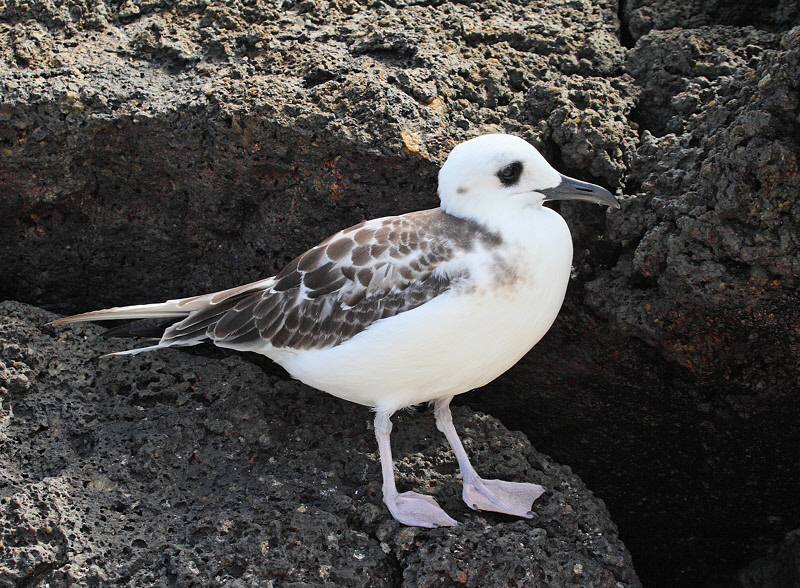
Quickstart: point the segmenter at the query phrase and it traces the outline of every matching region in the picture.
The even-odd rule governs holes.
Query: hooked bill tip
[[[587,201],[619,209],[620,205],[614,195],[604,188],[598,185],[568,177],[562,175],[560,184],[552,188],[539,191],[544,194],[546,201],[561,200],[580,200]]]

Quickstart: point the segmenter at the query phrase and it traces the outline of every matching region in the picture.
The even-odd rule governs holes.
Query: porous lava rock
[[[119,348],[119,342],[100,337],[101,328],[91,325],[67,329],[44,324],[56,315],[22,304],[6,301],[0,305],[0,586],[125,584],[131,586],[304,585],[325,586],[518,585],[639,587],[631,560],[602,501],[591,494],[571,470],[536,452],[522,434],[505,430],[496,419],[459,407],[454,418],[479,469],[498,476],[541,483],[548,488],[530,520],[471,512],[461,500],[454,457],[429,413],[397,415],[394,437],[399,484],[435,494],[444,508],[464,523],[458,527],[430,530],[404,527],[392,519],[382,503],[380,466],[370,410],[268,374],[237,355],[212,358],[171,351],[128,358],[100,357]]]
[[[798,527],[796,448],[800,444],[798,252],[798,27],[798,3],[628,0],[487,2],[312,0],[287,2],[12,0],[0,8],[0,295],[66,314],[115,305],[154,301],[222,289],[273,274],[298,254],[342,227],[370,218],[436,206],[436,171],[453,144],[484,132],[510,132],[530,140],[562,172],[620,191],[622,210],[608,211],[582,203],[561,204],[575,240],[574,276],[564,310],[548,336],[510,373],[465,401],[523,431],[539,449],[570,465],[607,503],[644,581],[652,586],[735,581],[736,572]]]

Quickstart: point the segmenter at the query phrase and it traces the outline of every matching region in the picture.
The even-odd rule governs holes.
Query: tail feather
[[[141,353],[163,348],[163,346],[159,344],[155,345],[127,350],[109,353],[104,355],[100,356],[102,358],[116,356],[133,355],[137,355]]]
[[[178,341],[164,341],[163,330],[198,311],[212,309],[218,306],[221,314],[229,308],[231,303],[252,292],[269,288],[275,283],[273,277],[215,293],[158,303],[120,307],[88,312],[55,320],[48,324],[56,325],[92,321],[128,319],[139,319],[137,322],[109,330],[108,336],[138,337],[160,337],[159,342],[154,345],[106,354],[102,357],[132,355],[172,346],[189,346],[199,344],[206,336],[204,330],[195,329],[187,333]],[[209,323],[219,319],[219,315],[210,317]],[[146,319],[160,319],[149,323]]]
[[[88,312],[55,320],[49,324],[56,325],[92,321],[158,318],[170,318],[181,319],[186,317],[193,312],[213,306],[233,296],[248,292],[270,287],[274,282],[274,278],[268,278],[256,282],[209,294],[180,299],[171,300],[161,303],[126,306]]]
[[[180,301],[171,301],[163,303],[118,307],[88,312],[55,320],[49,323],[55,325],[93,321],[134,319],[155,318],[181,318],[187,316],[192,311],[179,308],[175,303]]]
[[[137,355],[141,353],[171,347],[168,345],[157,344],[149,346],[114,352],[102,355],[101,358],[116,356]],[[191,346],[199,344],[200,340],[192,343],[183,344],[180,346]]]

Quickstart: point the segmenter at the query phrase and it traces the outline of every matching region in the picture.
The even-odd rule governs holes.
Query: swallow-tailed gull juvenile
[[[571,272],[572,246],[570,231],[561,216],[542,203],[552,200],[584,200],[619,208],[613,195],[601,187],[561,175],[526,141],[510,135],[490,133],[456,145],[438,173],[440,208],[369,220],[339,232],[296,258],[275,276],[224,291],[165,302],[100,310],[58,320],[54,324],[99,320],[156,318],[173,319],[155,345],[116,353],[122,355],[168,347],[196,344],[206,339],[221,347],[265,354],[302,382],[338,397],[374,408],[376,414],[374,423],[383,477],[383,499],[393,517],[406,525],[428,527],[457,525],[430,496],[396,490],[390,444],[391,416],[398,409],[433,401],[436,423],[453,448],[463,482],[463,498],[471,508],[526,517],[544,488],[535,484],[481,479],[471,464],[452,422],[449,405],[455,395],[483,386],[510,368],[541,339],[554,321],[563,301]]]

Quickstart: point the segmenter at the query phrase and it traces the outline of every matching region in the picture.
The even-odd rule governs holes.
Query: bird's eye
[[[514,162],[500,169],[497,175],[501,182],[505,186],[510,186],[516,184],[520,177],[523,169],[522,162]]]

